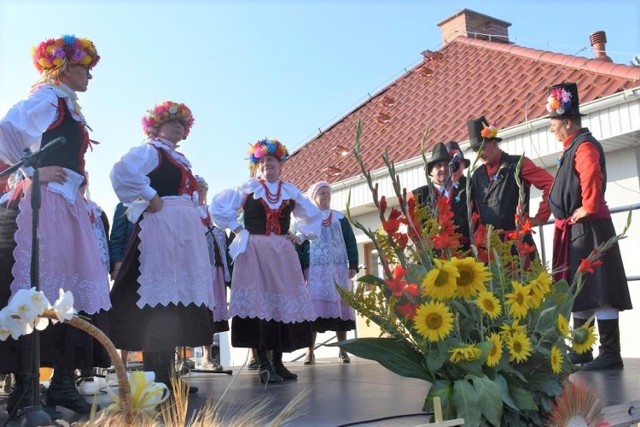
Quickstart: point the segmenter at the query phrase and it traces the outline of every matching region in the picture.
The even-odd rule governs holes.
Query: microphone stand
[[[28,148],[24,150],[23,159],[15,165],[0,173],[0,177],[12,173],[22,166],[33,168],[31,196],[32,218],[32,241],[30,275],[31,285],[40,292],[39,273],[39,239],[38,235],[39,219],[39,213],[41,205],[41,195],[38,169],[41,155],[45,152],[65,143],[65,138],[61,137],[51,141],[40,150],[32,153]],[[32,392],[30,406],[24,406],[21,425],[24,427],[52,425],[52,421],[48,413],[43,410],[40,404],[39,378],[40,358],[40,337],[38,329],[34,329],[31,337],[26,336],[21,339],[31,341],[33,351],[32,364],[29,377],[31,385],[27,390]]]

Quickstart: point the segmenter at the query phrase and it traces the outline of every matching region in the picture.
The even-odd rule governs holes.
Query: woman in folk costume
[[[198,201],[200,214],[207,242],[209,259],[212,267],[214,276],[213,287],[216,305],[213,311],[214,329],[215,333],[223,332],[229,330],[228,320],[229,318],[227,303],[226,287],[231,281],[231,260],[228,255],[228,246],[229,240],[225,232],[214,225],[209,212],[207,203],[208,184],[204,178],[196,175],[196,179],[199,199]],[[203,360],[201,364],[201,369],[222,372],[224,369],[220,363],[212,356],[212,346],[203,346]]]
[[[281,167],[288,156],[285,146],[275,139],[264,139],[255,143],[249,150],[252,178],[237,188],[224,191],[214,196],[210,208],[214,222],[219,228],[233,230],[236,236],[230,247],[230,254],[235,261],[231,287],[230,314],[232,318],[232,345],[236,347],[256,348],[259,365],[259,376],[262,382],[277,382],[298,377],[283,366],[282,353],[309,346],[311,342],[311,322],[316,317],[294,246],[319,235],[322,219],[321,213],[293,184],[280,180]],[[292,216],[296,219],[297,234],[291,234],[289,230]],[[237,222],[238,212],[244,210],[244,227]],[[267,357],[268,350],[273,350],[272,364]],[[254,178],[257,170],[262,174],[260,179]]]
[[[198,209],[196,181],[187,158],[176,150],[178,143],[187,137],[193,122],[192,113],[186,105],[168,101],[153,107],[142,119],[143,129],[149,139],[140,146],[133,148],[115,164],[111,173],[112,185],[119,199],[130,206],[130,212],[145,210],[135,228],[111,292],[112,308],[109,320],[114,327],[110,332],[110,336],[117,348],[130,351],[143,351],[143,370],[155,372],[157,381],[169,384],[176,346],[195,347],[212,344],[214,296],[211,284],[213,279],[206,241]],[[190,392],[198,391],[191,387]]]
[[[308,351],[305,364],[315,363],[314,348],[317,332],[335,331],[339,342],[345,340],[347,331],[355,329],[355,310],[344,302],[335,288],[337,282],[345,291],[352,291],[352,278],[358,273],[358,253],[356,240],[351,225],[343,214],[330,208],[331,198],[331,187],[327,182],[321,181],[309,187],[308,196],[322,212],[323,218],[320,236],[308,244],[309,258],[309,266],[307,284],[318,317],[313,324],[313,341]],[[339,350],[339,360],[343,363],[350,363],[350,358],[345,351]]]
[[[15,105],[0,122],[0,158],[10,164],[20,161],[26,147],[37,151],[59,137],[64,137],[67,142],[45,153],[40,160],[41,205],[39,231],[40,264],[39,268],[41,289],[50,301],[58,300],[60,288],[73,293],[75,308],[82,314],[90,317],[110,308],[107,280],[82,194],[79,190],[85,179],[85,154],[90,145],[88,126],[78,103],[77,92],[85,92],[92,77],[91,71],[100,58],[93,43],[87,39],[66,35],[56,39],[46,39],[32,50],[34,64],[41,75],[40,81],[33,86],[29,97]],[[51,407],[59,405],[80,413],[89,413],[90,406],[75,388],[74,369],[111,365],[105,352],[101,351],[101,360],[94,360],[94,346],[100,346],[88,335],[64,323],[48,327],[41,335],[41,365],[55,368],[47,394],[47,404]],[[27,178],[16,212],[17,231],[9,245],[14,245],[11,276],[2,276],[13,280],[10,285],[11,295],[32,286],[30,276],[32,225],[32,210],[31,203],[32,181]],[[30,381],[26,372],[32,352],[18,346],[13,352],[5,353],[0,357],[1,371],[16,373],[17,385],[8,402],[9,413],[23,408]],[[32,177],[32,172],[27,168],[25,172]]]

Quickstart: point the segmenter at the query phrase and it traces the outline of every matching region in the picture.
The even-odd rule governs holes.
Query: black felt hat
[[[497,137],[497,130],[489,124],[485,116],[483,116],[477,119],[473,119],[468,121],[468,131],[470,143],[470,148],[474,149],[479,148],[482,144],[483,140],[486,141],[495,140],[493,141],[499,142],[503,140]],[[490,129],[495,130],[494,136],[483,137],[482,133],[484,129]]]
[[[449,162],[452,158],[449,154],[448,150],[444,143],[436,143],[432,150],[431,156],[431,160],[427,164],[428,173],[430,174],[432,169],[437,163],[442,162]]]
[[[470,165],[470,160],[465,158],[464,154],[460,148],[459,143],[455,141],[451,141],[444,143],[447,148],[452,159],[455,154],[455,152],[459,152],[461,157],[461,161],[465,166],[467,169]]]
[[[579,100],[578,89],[576,83],[563,83],[552,86],[549,90],[546,102],[546,109],[550,114],[550,118],[570,118],[582,116],[579,109]]]

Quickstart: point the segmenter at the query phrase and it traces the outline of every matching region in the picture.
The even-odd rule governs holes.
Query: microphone
[[[60,136],[48,142],[45,146],[41,148],[40,153],[49,152],[47,151],[53,150],[62,145],[66,143],[67,139],[63,136]]]
[[[452,158],[449,163],[449,166],[452,172],[456,172],[459,168],[460,166],[459,162],[462,158],[462,156],[460,152],[456,152]]]
[[[452,158],[449,163],[450,165],[458,161],[462,158],[462,154],[461,156],[460,152],[456,152]]]

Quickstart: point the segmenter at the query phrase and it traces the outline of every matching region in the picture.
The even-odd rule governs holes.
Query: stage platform
[[[300,393],[307,394],[295,417],[287,426],[415,426],[428,423],[431,418],[420,413],[427,390],[427,383],[419,380],[400,377],[374,362],[353,357],[351,364],[339,364],[337,358],[317,360],[315,365],[306,366],[300,361],[286,364],[289,369],[298,374],[298,380],[266,386],[260,383],[257,372],[233,367],[233,375],[202,373],[190,373],[190,383],[199,387],[199,393],[190,397],[190,412],[199,409],[210,399],[216,402],[222,397],[223,414],[227,419],[264,399],[269,401],[270,410],[278,412]],[[596,389],[607,408],[607,419],[611,425],[630,425],[638,422],[640,407],[640,359],[625,359],[625,368],[619,371],[597,372],[580,372],[575,375],[585,379],[588,385]],[[88,382],[81,385],[84,391],[98,390],[102,383],[98,377],[95,382]],[[97,402],[104,407],[110,403],[108,394],[98,392]],[[0,425],[4,425],[7,415],[4,409],[5,396],[0,403]],[[73,421],[77,419],[73,413],[63,410],[66,420]],[[12,420],[6,426],[20,425],[19,421]]]

